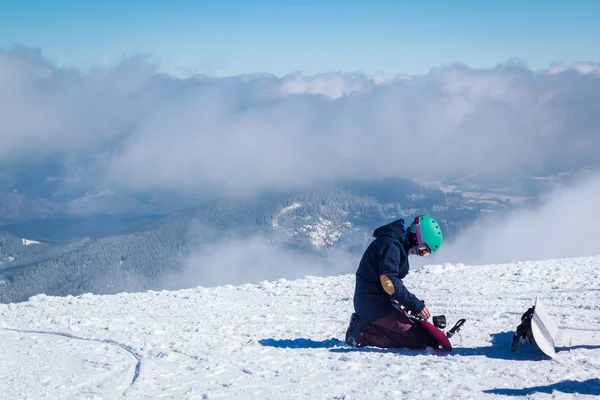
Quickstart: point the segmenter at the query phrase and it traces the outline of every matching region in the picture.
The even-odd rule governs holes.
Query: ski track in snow
[[[9,332],[14,332],[26,334],[30,334],[53,335],[65,337],[71,339],[96,342],[109,344],[121,347],[124,350],[132,355],[136,359],[136,363],[135,368],[131,382],[127,389],[123,394],[124,396],[127,392],[136,381],[139,375],[141,367],[141,356],[128,346],[109,339],[99,339],[80,337],[74,335],[66,332],[55,332],[36,330],[26,330],[7,328],[0,328],[3,330]]]
[[[24,303],[0,305],[0,373],[0,391],[3,399],[58,398],[144,399],[149,398],[186,399],[390,399],[460,398],[465,399],[520,398],[545,399],[597,398],[600,394],[600,257],[596,257],[496,265],[429,265],[411,273],[404,279],[407,286],[427,303],[434,315],[446,314],[449,328],[460,318],[468,319],[461,331],[451,339],[455,351],[363,348],[350,348],[343,341],[352,308],[354,276],[312,277],[295,281],[282,280],[248,285],[98,296],[88,294],[61,298],[38,295]],[[520,346],[516,353],[509,350],[510,340],[522,314],[534,304],[539,295],[559,329],[556,339],[557,357],[552,360],[532,346]],[[103,365],[103,376],[86,372],[89,364]],[[67,364],[48,349],[57,346],[66,359],[79,362]],[[98,346],[109,345],[103,361],[98,361]],[[134,372],[131,355],[138,359]],[[58,374],[63,368],[70,373]],[[63,337],[67,342],[55,343]]]
[[[118,398],[130,385],[132,372],[130,356],[119,348],[102,342],[86,339],[82,340],[93,343],[83,343],[74,339],[79,339],[62,333],[42,332],[2,329],[0,333],[0,398],[5,399],[62,399],[66,398],[91,399]]]

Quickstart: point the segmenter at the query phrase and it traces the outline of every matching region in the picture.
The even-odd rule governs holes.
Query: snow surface
[[[496,265],[428,265],[410,273],[404,282],[426,301],[434,315],[445,314],[450,326],[461,317],[468,321],[453,339],[454,351],[362,348],[352,348],[342,342],[352,308],[354,276],[320,277],[234,286],[100,296],[88,295],[61,298],[39,295],[22,304],[0,304],[0,392],[3,399],[121,398],[212,399],[393,399],[582,398],[600,396],[600,257]],[[559,327],[556,339],[557,355],[553,360],[530,346],[511,353],[509,342],[523,312],[533,304],[538,295]]]
[[[26,246],[32,245],[35,244],[41,244],[41,242],[33,240],[23,239],[21,239],[23,245]]]

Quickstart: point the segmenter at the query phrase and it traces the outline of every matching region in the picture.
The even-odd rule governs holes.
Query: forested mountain
[[[448,240],[483,212],[501,211],[511,206],[509,202],[500,200],[480,202],[464,197],[458,193],[446,193],[434,188],[429,188],[408,180],[393,179],[372,181],[346,181],[305,191],[287,192],[271,192],[249,199],[212,200],[201,205],[173,213],[157,221],[150,221],[128,232],[97,237],[78,237],[24,245],[22,239],[6,233],[1,237],[0,302],[22,301],[38,293],[53,295],[77,295],[85,292],[111,293],[161,288],[165,274],[175,275],[183,268],[193,252],[201,247],[210,249],[211,244],[234,239],[257,237],[298,250],[322,255],[333,249],[357,255],[363,251],[376,227],[397,218],[411,218],[418,213],[433,214],[438,219]],[[97,223],[103,219],[97,216]]]

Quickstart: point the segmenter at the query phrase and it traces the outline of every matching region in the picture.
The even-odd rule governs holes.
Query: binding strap
[[[458,332],[462,326],[466,321],[466,319],[460,319],[451,330],[449,330],[446,334],[447,338],[451,338],[454,334]]]

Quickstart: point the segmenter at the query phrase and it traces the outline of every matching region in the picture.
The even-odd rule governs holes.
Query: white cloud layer
[[[600,172],[585,174],[575,183],[568,186],[556,187],[552,193],[548,194],[543,205],[529,209],[523,209],[513,212],[507,216],[495,216],[478,220],[472,227],[466,230],[451,244],[446,245],[436,258],[436,262],[458,262],[466,264],[482,264],[554,259],[558,258],[592,256],[600,255],[600,243],[597,232],[600,219]]]
[[[34,51],[0,52],[0,162],[4,165],[56,156],[77,174],[97,178],[106,186],[119,185],[140,189],[179,189],[238,194],[269,188],[285,188],[338,177],[374,177],[401,175],[427,179],[473,172],[536,173],[586,167],[599,167],[600,129],[600,78],[597,64],[587,63],[561,67],[554,65],[547,71],[532,71],[517,65],[502,65],[490,70],[474,70],[460,65],[432,70],[428,75],[385,80],[381,75],[329,73],[311,76],[296,74],[280,78],[267,74],[220,78],[196,76],[183,80],[161,74],[141,59],[128,60],[112,68],[87,72],[55,67]]]
[[[354,273],[357,265],[356,256],[342,252],[321,256],[304,252],[291,250],[278,243],[271,242],[259,236],[255,236],[244,240],[238,239],[225,240],[196,249],[186,262],[183,270],[165,277],[161,283],[161,287],[168,289],[177,289],[201,286],[237,285],[249,283],[256,283],[264,280],[271,281],[283,278],[292,280],[302,278],[308,275],[317,276],[332,276],[349,273]]]

